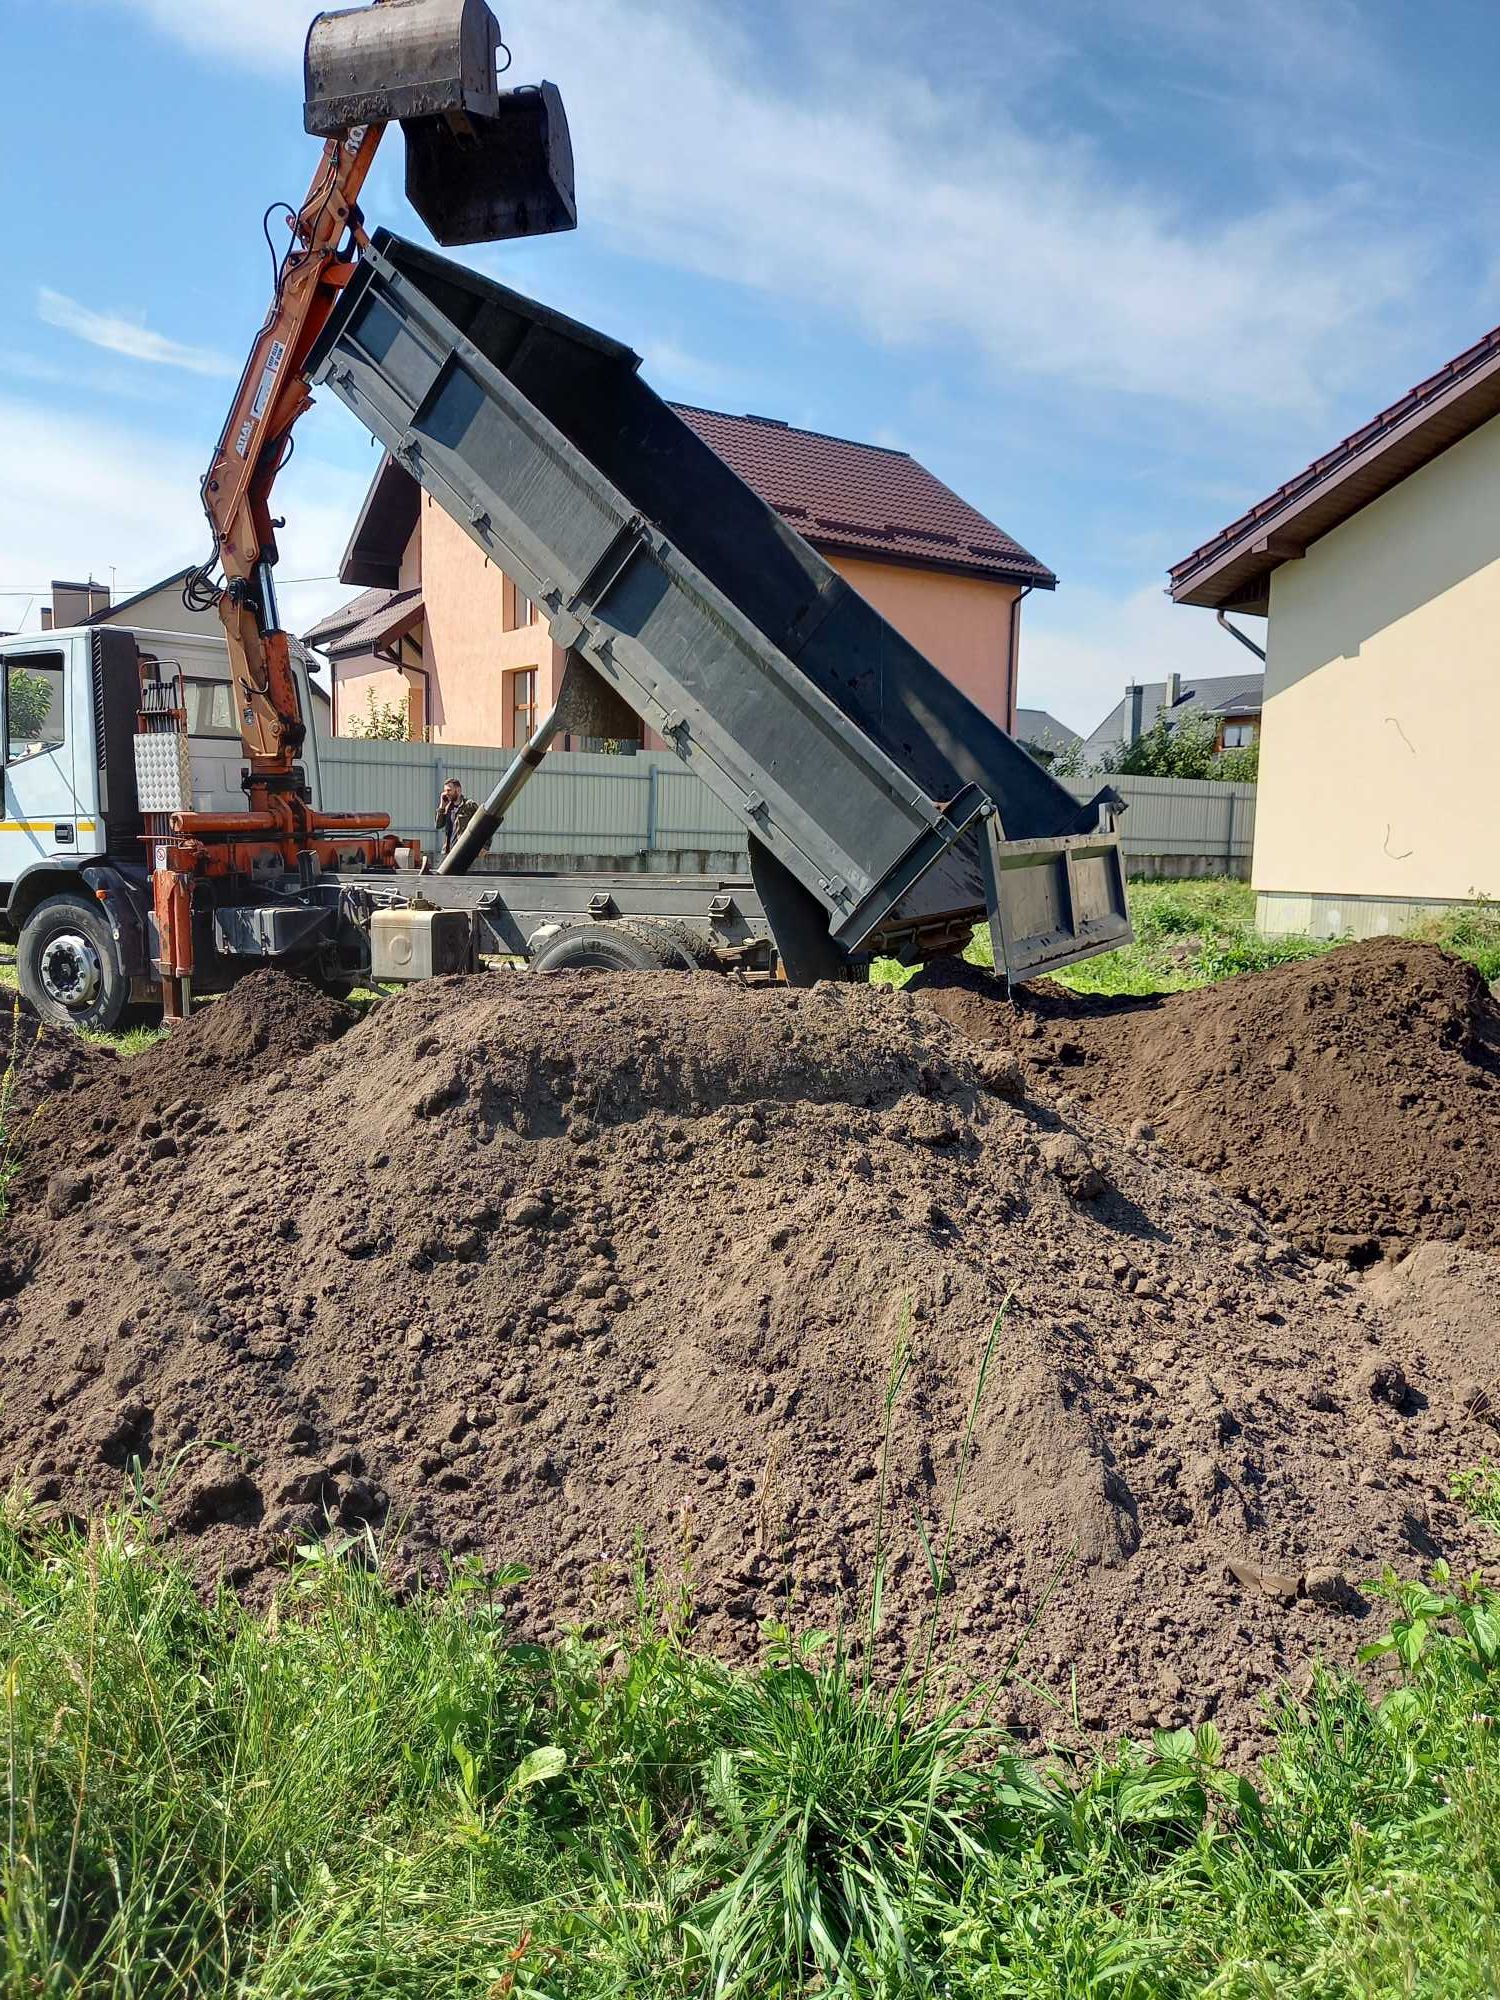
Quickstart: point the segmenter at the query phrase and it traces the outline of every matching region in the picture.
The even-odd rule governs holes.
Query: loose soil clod
[[[408,1576],[465,1551],[534,1565],[514,1612],[538,1637],[623,1613],[637,1551],[662,1586],[690,1592],[700,1642],[733,1656],[758,1650],[761,1619],[857,1623],[874,1564],[887,1380],[898,1347],[911,1355],[891,1431],[884,1667],[917,1647],[933,1607],[918,1523],[939,1543],[982,1354],[1004,1307],[959,1511],[944,1641],[967,1673],[996,1674],[1024,1647],[1002,1717],[1048,1732],[1146,1726],[1212,1715],[1241,1749],[1253,1741],[1261,1691],[1316,1653],[1349,1661],[1362,1634],[1360,1581],[1439,1551],[1471,1559],[1470,1529],[1444,1496],[1449,1472],[1485,1450],[1499,1300],[1492,1261],[1450,1244],[1367,1281],[1309,1257],[1174,1154],[1173,1120],[1203,1062],[1179,1048],[1177,1095],[1140,1093],[1164,1139],[1127,1138],[1074,1099],[1080,1077],[1105,1085],[1114,1067],[1061,1053],[1079,1027],[1039,1012],[978,1048],[919,995],[845,987],[760,991],[715,976],[489,976],[417,986],[360,1022],[263,973],[135,1064],[42,1039],[24,1080],[39,1102],[0,1284],[0,1472],[71,1514],[108,1500],[137,1460],[183,1546],[251,1591],[300,1539],[373,1525]],[[1444,1038],[1449,975],[1432,971],[1416,1016],[1457,1062],[1483,1062]],[[1234,1046],[1249,1063],[1252,1008]],[[1461,1288],[1465,1313],[1432,1305]]]

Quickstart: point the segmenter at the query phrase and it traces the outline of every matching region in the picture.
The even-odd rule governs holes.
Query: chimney
[[[1169,710],[1175,707],[1180,698],[1181,690],[1179,672],[1173,671],[1168,674],[1165,685],[1164,706]]]
[[[57,629],[81,624],[110,607],[111,597],[109,587],[91,579],[85,582],[52,580],[50,618],[47,609],[43,609],[43,629]]]
[[[1127,716],[1127,731],[1125,740],[1127,745],[1135,743],[1142,734],[1143,702],[1143,688],[1138,684],[1132,683],[1127,685],[1126,694]]]

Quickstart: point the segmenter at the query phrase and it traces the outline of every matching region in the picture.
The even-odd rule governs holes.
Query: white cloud
[[[162,33],[206,55],[227,55],[259,72],[282,77],[295,74],[307,28],[318,7],[317,0],[258,0],[250,7],[237,0],[89,0],[93,4],[128,13]]]
[[[632,0],[515,0],[504,11],[517,76],[555,75],[568,103],[578,164],[581,225],[613,249],[759,290],[788,312],[844,322],[891,348],[960,349],[1007,378],[1046,377],[1100,391],[1165,398],[1243,419],[1266,409],[1310,411],[1382,366],[1382,337],[1412,309],[1429,249],[1355,191],[1278,199],[1215,222],[1172,196],[1130,182],[1080,134],[1030,128],[1008,101],[970,91],[962,74],[942,94],[879,54],[879,36],[841,36],[778,71],[742,13],[716,12],[711,0],[670,0],[643,10]],[[232,0],[110,0],[196,47],[283,74],[306,25],[301,5],[275,0],[249,20]]]
[[[149,330],[143,323],[121,315],[98,312],[45,285],[38,291],[38,316],[44,323],[71,334],[96,347],[141,362],[175,368],[207,377],[235,377],[240,371],[233,361],[211,350],[190,346]]]
[[[1163,680],[1174,669],[1185,677],[1242,673],[1255,668],[1253,657],[1220,630],[1209,611],[1173,604],[1160,583],[1152,581],[1117,597],[1102,591],[1074,587],[1053,599],[1036,592],[1026,600],[1021,621],[1019,704],[1044,709],[1086,735],[1096,727],[1120,699],[1127,683]],[[1261,620],[1240,620],[1249,636],[1264,644]]]
[[[18,623],[29,597],[43,597],[49,578],[87,576],[114,582],[121,597],[204,557],[209,541],[197,490],[208,453],[167,434],[119,426],[0,395],[0,434],[5,440],[5,477],[0,482],[0,629]],[[332,578],[363,494],[363,477],[301,452],[277,488],[277,507],[289,517],[281,538],[282,568],[289,577]],[[281,613],[292,630],[304,629],[349,593],[336,580],[280,586]]]

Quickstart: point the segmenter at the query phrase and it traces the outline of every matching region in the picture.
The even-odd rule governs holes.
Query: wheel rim
[[[98,1000],[104,984],[104,968],[97,948],[87,937],[72,931],[62,933],[49,940],[41,955],[39,969],[41,984],[48,997],[71,1012],[84,1011]]]

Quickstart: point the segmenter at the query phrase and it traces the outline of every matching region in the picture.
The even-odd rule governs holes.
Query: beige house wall
[[[1500,424],[1497,417],[1272,573],[1253,880],[1265,929],[1365,932],[1397,927],[1414,905],[1500,894],[1500,816],[1493,811],[1500,717]]]
[[[1017,585],[912,566],[884,563],[830,553],[826,559],[874,608],[1002,728],[1010,729],[1014,713],[1015,675],[1011,652],[1012,605],[1020,593]]]

